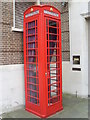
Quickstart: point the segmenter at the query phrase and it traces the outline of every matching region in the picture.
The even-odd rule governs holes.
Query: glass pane
[[[32,69],[36,71],[36,65],[34,64],[29,64],[29,69]]]
[[[35,50],[29,50],[28,53],[28,55],[35,55],[35,53],[36,55]]]
[[[55,56],[51,57],[51,62],[57,62],[57,58],[58,57]]]
[[[28,83],[27,84],[28,88],[27,91],[28,101],[34,103],[34,104],[38,104],[39,106],[39,102],[38,98],[39,100],[39,95],[38,90],[39,92],[39,87],[38,72],[38,50],[37,52],[38,44],[37,42],[38,38],[37,34],[38,30],[37,25],[37,20],[35,21],[30,22],[26,25],[28,25],[27,34],[27,39],[28,37],[27,42],[27,62],[26,66],[27,64],[27,70],[28,68],[27,73],[27,79]]]
[[[60,79],[60,72],[59,68],[60,70],[60,66],[59,59],[60,61],[59,56],[59,51],[58,47],[59,49],[58,34],[58,22],[52,20],[47,20],[47,25],[46,31],[48,31],[48,26],[49,28],[49,33],[47,32],[46,36],[47,34],[47,70],[49,75],[48,78],[48,105],[52,105],[54,103],[59,101],[60,99],[59,85]],[[48,22],[49,21],[49,24]]]
[[[31,34],[35,34],[35,28],[34,28],[30,30],[28,30],[28,34],[30,35]]]
[[[57,26],[56,21],[50,20],[49,21],[49,26],[53,26],[56,27]]]
[[[49,27],[49,33],[52,33],[57,34],[57,28],[53,28]]]
[[[28,29],[31,28],[35,26],[35,21],[31,22],[29,22],[28,25]]]
[[[34,83],[36,82],[36,78],[29,78],[29,81],[28,82],[33,84]]]
[[[37,104],[37,99],[30,97],[30,102],[36,104]]]
[[[32,84],[29,84],[29,86],[30,90],[36,90],[36,85]],[[33,97],[33,93],[31,93],[32,95]],[[35,83],[35,82],[34,81],[34,83]],[[31,92],[32,92],[33,91],[31,91]]]
[[[28,48],[35,48],[35,43],[28,43]]]
[[[53,35],[49,34],[49,40],[57,40],[57,35]]]
[[[28,42],[33,41],[35,41],[35,36],[28,36]]]

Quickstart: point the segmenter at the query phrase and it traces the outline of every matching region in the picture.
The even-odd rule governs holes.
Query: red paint
[[[44,6],[33,6],[29,8],[24,12],[24,66],[25,84],[25,96],[26,110],[27,110],[43,118],[45,118],[63,109],[62,104],[62,65],[61,46],[61,20],[60,13],[57,9],[52,6],[46,5],[42,5]],[[44,13],[44,9],[45,10],[49,11],[50,14],[48,14]],[[52,12],[56,14],[51,15],[49,15],[53,13]],[[30,14],[33,13],[34,15]],[[27,17],[25,17],[25,16],[29,16]],[[58,17],[57,15],[58,13]]]

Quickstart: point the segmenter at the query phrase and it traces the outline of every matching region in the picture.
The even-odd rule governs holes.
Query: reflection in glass
[[[35,36],[28,36],[28,42],[33,41],[35,41]]]
[[[57,34],[57,28],[53,28],[49,27],[49,33],[52,33]]]
[[[35,25],[35,21],[31,22],[28,23],[28,28],[34,27]]]
[[[59,46],[59,43],[56,41],[60,40],[58,38],[58,32],[59,34],[58,29],[59,31],[57,24],[58,26],[58,22],[51,20],[47,20],[46,23],[47,23],[46,27],[47,35],[46,33],[47,37],[47,69],[49,73],[48,84],[48,105],[52,105],[51,104],[56,102],[60,99],[58,98],[59,92],[58,92],[60,77],[57,77],[61,74],[59,74],[60,72],[59,70],[60,66],[57,62],[60,60],[58,54],[59,56],[59,48],[58,50]],[[48,30],[49,27],[49,32]]]
[[[56,27],[57,26],[56,21],[50,20],[49,21],[49,26],[53,26]]]
[[[34,28],[30,30],[28,30],[28,35],[36,34],[35,33],[35,28]]]
[[[49,40],[57,40],[57,35],[55,35],[49,34]]]

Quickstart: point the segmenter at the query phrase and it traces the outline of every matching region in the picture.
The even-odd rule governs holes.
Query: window
[[[13,26],[12,30],[17,31],[23,31],[23,21],[24,11],[31,6],[35,4],[35,0],[34,2],[20,2],[20,0],[19,1],[17,0],[13,0]]]

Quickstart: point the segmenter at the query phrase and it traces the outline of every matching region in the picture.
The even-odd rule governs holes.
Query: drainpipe
[[[40,0],[37,0],[37,5],[40,5]]]

